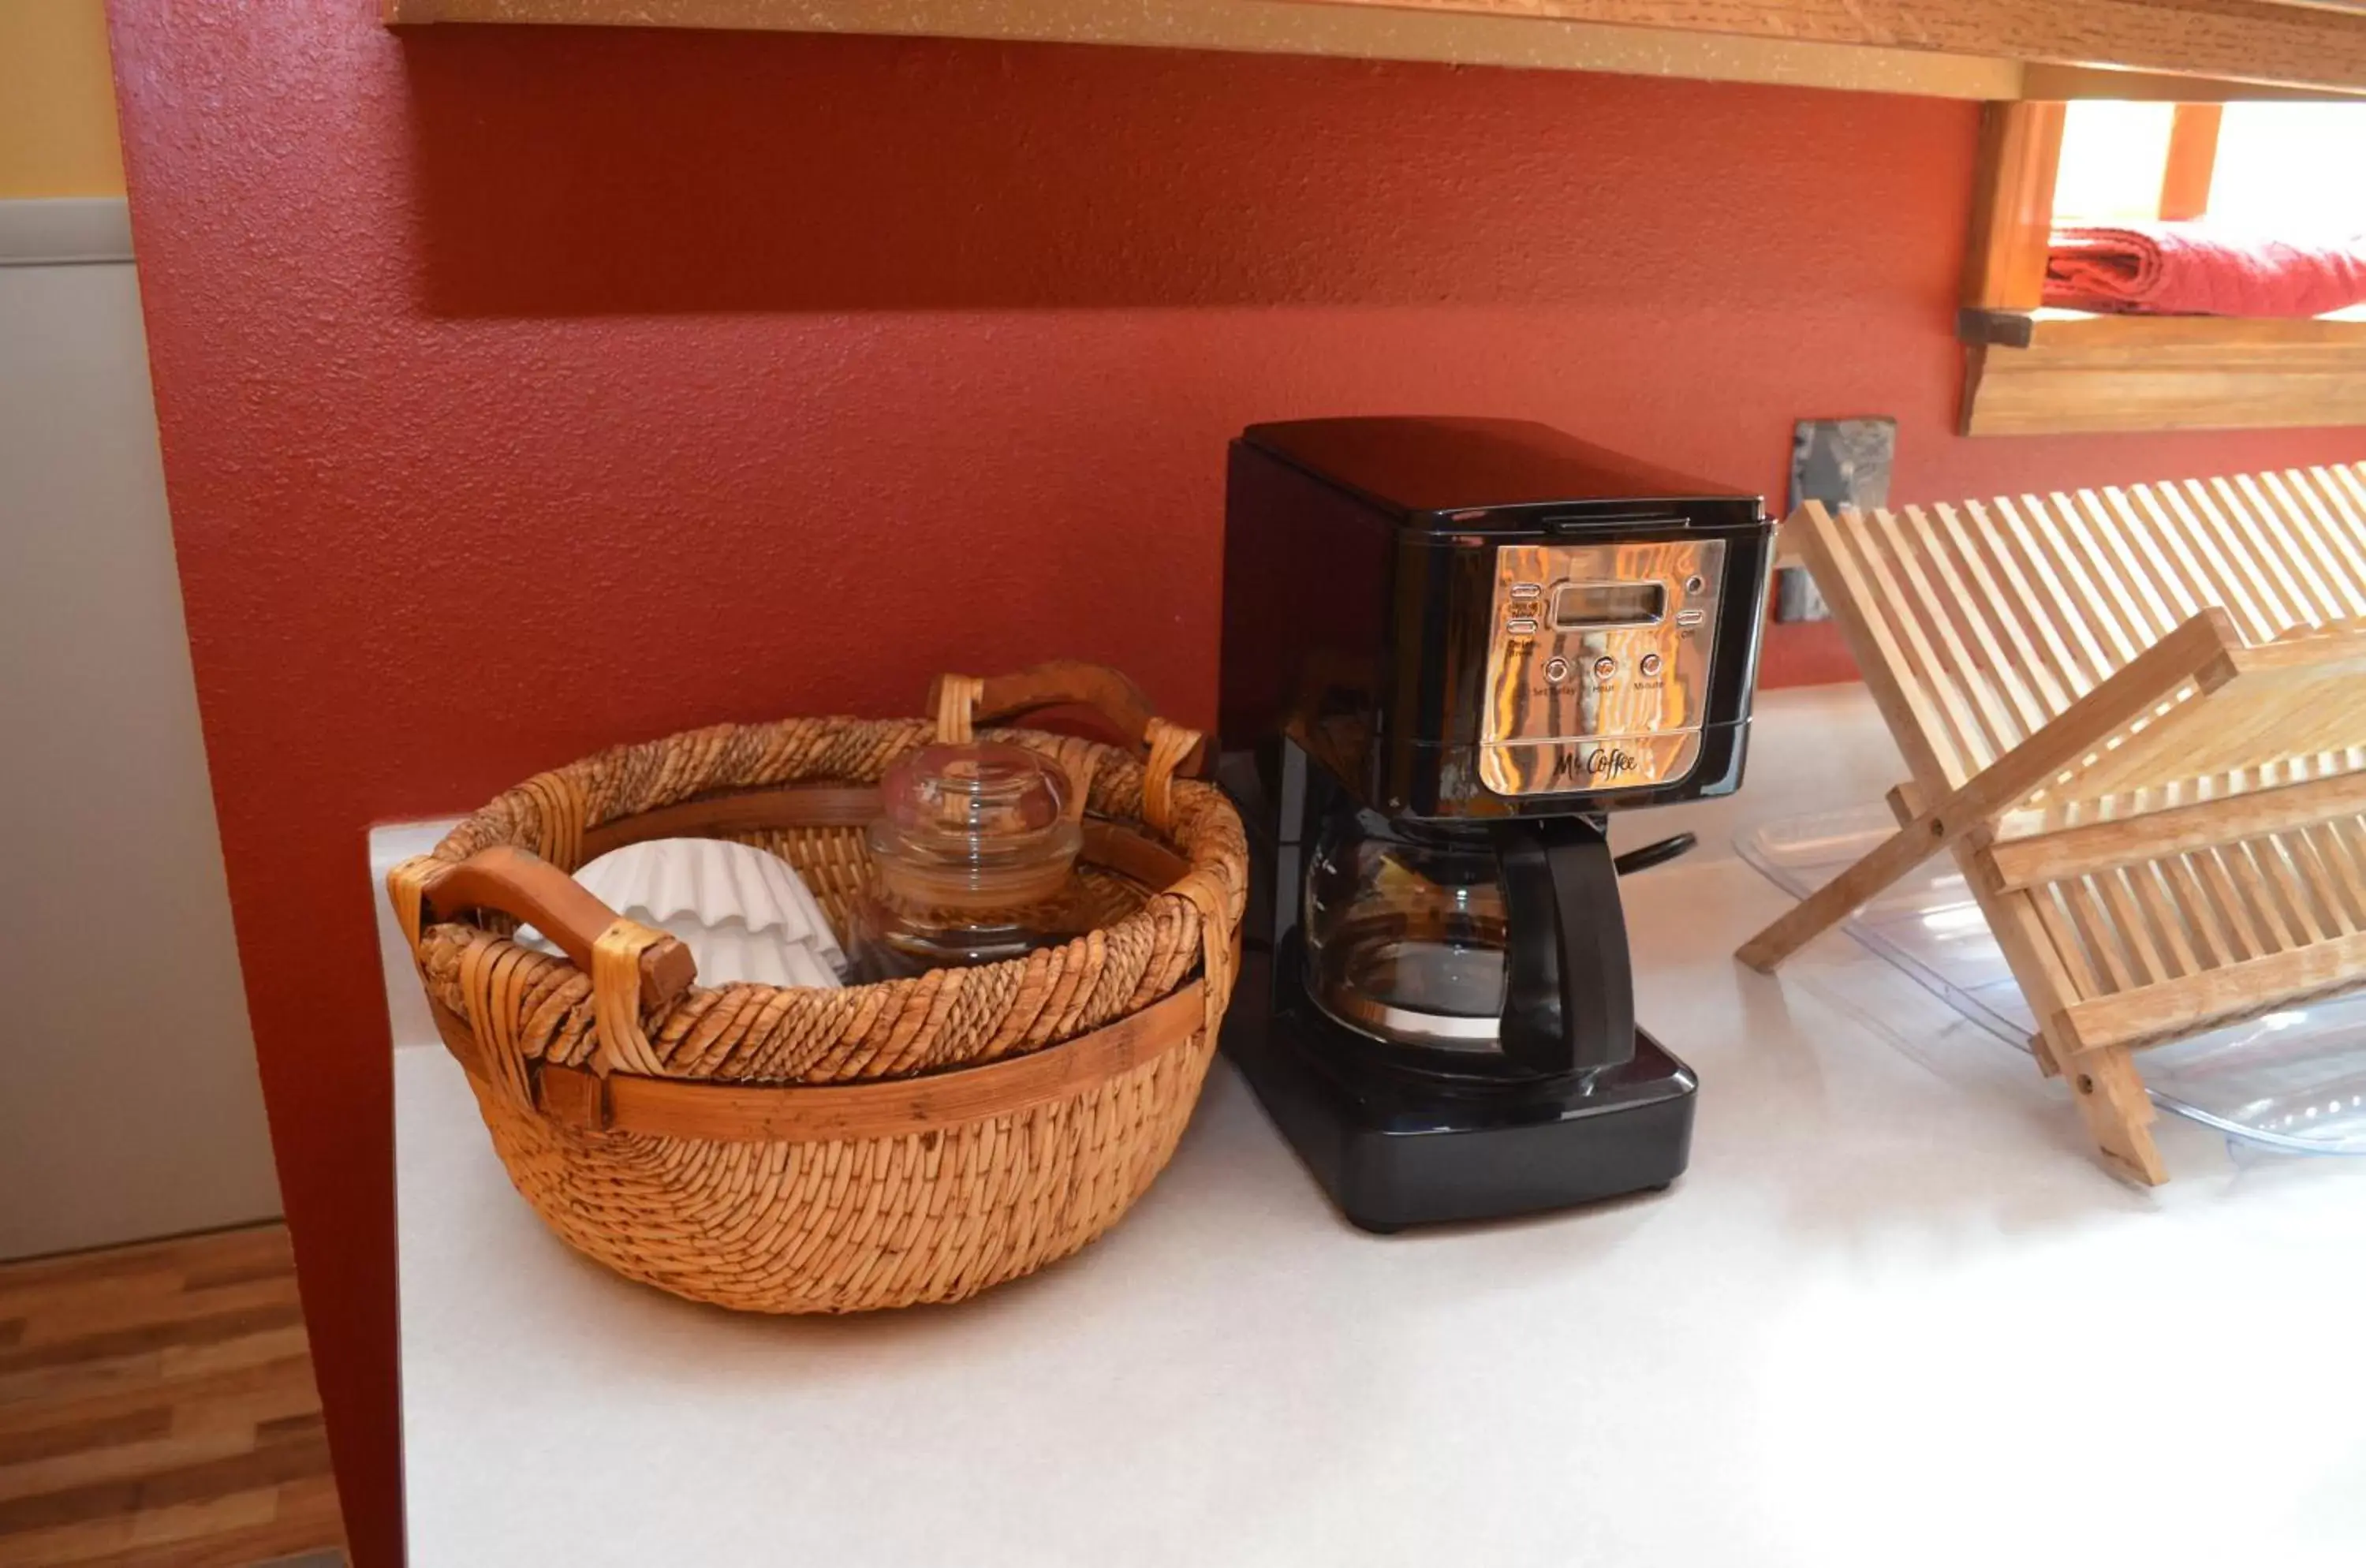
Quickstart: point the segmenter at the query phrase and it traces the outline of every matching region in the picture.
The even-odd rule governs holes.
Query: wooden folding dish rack
[[[1951,850],[2040,1023],[2033,1046],[2045,1071],[2067,1076],[2094,1137],[2112,1164],[2146,1184],[2166,1179],[2133,1052],[2366,983],[2366,463],[2344,467],[1863,514],[1808,504],[1788,525],[1842,629],[1913,776],[1890,795],[1899,831],[1743,946],[1741,960],[1765,971],[1942,849]]]

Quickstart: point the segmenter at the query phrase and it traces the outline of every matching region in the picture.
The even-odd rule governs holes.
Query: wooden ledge
[[[381,0],[389,25],[488,22],[797,31],[1145,47],[1670,76],[1975,99],[2019,96],[2024,68],[2006,59],[1606,25],[1524,14],[1471,14],[1301,0]]]
[[[2366,90],[2366,16],[2293,0],[2090,0],[2073,8],[2042,0],[1789,0],[1756,6],[1723,0],[379,0],[389,23],[493,22],[797,30],[1110,44],[1416,61],[1747,81],[1977,99],[2102,97],[2225,98],[2341,96]]]
[[[1958,334],[1967,345],[1962,434],[1987,435],[2366,424],[2366,312],[2299,320],[2116,316],[2055,310],[2019,312],[1966,310],[1958,314]]]
[[[2305,319],[2259,319],[2112,315],[2051,309],[2022,312],[1966,308],[1957,313],[1958,338],[1966,344],[2001,347],[2152,350],[2170,347],[2232,350],[2286,345],[2366,345],[2366,310]]]

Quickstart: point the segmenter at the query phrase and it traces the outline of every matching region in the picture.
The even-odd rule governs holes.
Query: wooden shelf
[[[2366,9],[2323,0],[381,0],[389,24],[477,22],[799,30],[1173,47],[1684,76],[1981,99],[2112,97],[2222,98],[2366,94]]]
[[[1966,310],[1959,319],[1959,333],[1968,346],[1962,427],[1966,435],[1990,435],[2366,424],[2366,313],[2291,321],[2090,315],[2056,310],[2021,313]]]

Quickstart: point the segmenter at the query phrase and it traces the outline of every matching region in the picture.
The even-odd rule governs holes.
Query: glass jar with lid
[[[1020,745],[985,742],[927,745],[893,764],[881,783],[882,813],[866,829],[875,875],[856,912],[854,963],[864,979],[913,976],[933,967],[987,964],[1069,941],[1092,927],[1075,864],[1082,844],[1081,799],[1054,761]]]

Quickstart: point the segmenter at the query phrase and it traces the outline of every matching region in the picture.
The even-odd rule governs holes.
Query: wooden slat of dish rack
[[[2181,852],[2223,840],[2228,832],[2271,833],[2324,822],[2366,810],[2366,772],[2354,772],[2162,809],[2138,817],[2105,819],[2023,839],[1997,840],[1990,852],[2001,886],[2025,887],[2077,874]]]
[[[2138,1045],[2176,1039],[2259,1009],[2261,995],[2274,996],[2273,1006],[2287,1006],[2350,987],[2366,969],[2366,937],[2352,935],[2330,942],[2293,948],[2238,965],[2162,981],[2125,994],[2089,999],[2067,1009],[2067,1021],[2086,1047]]]

